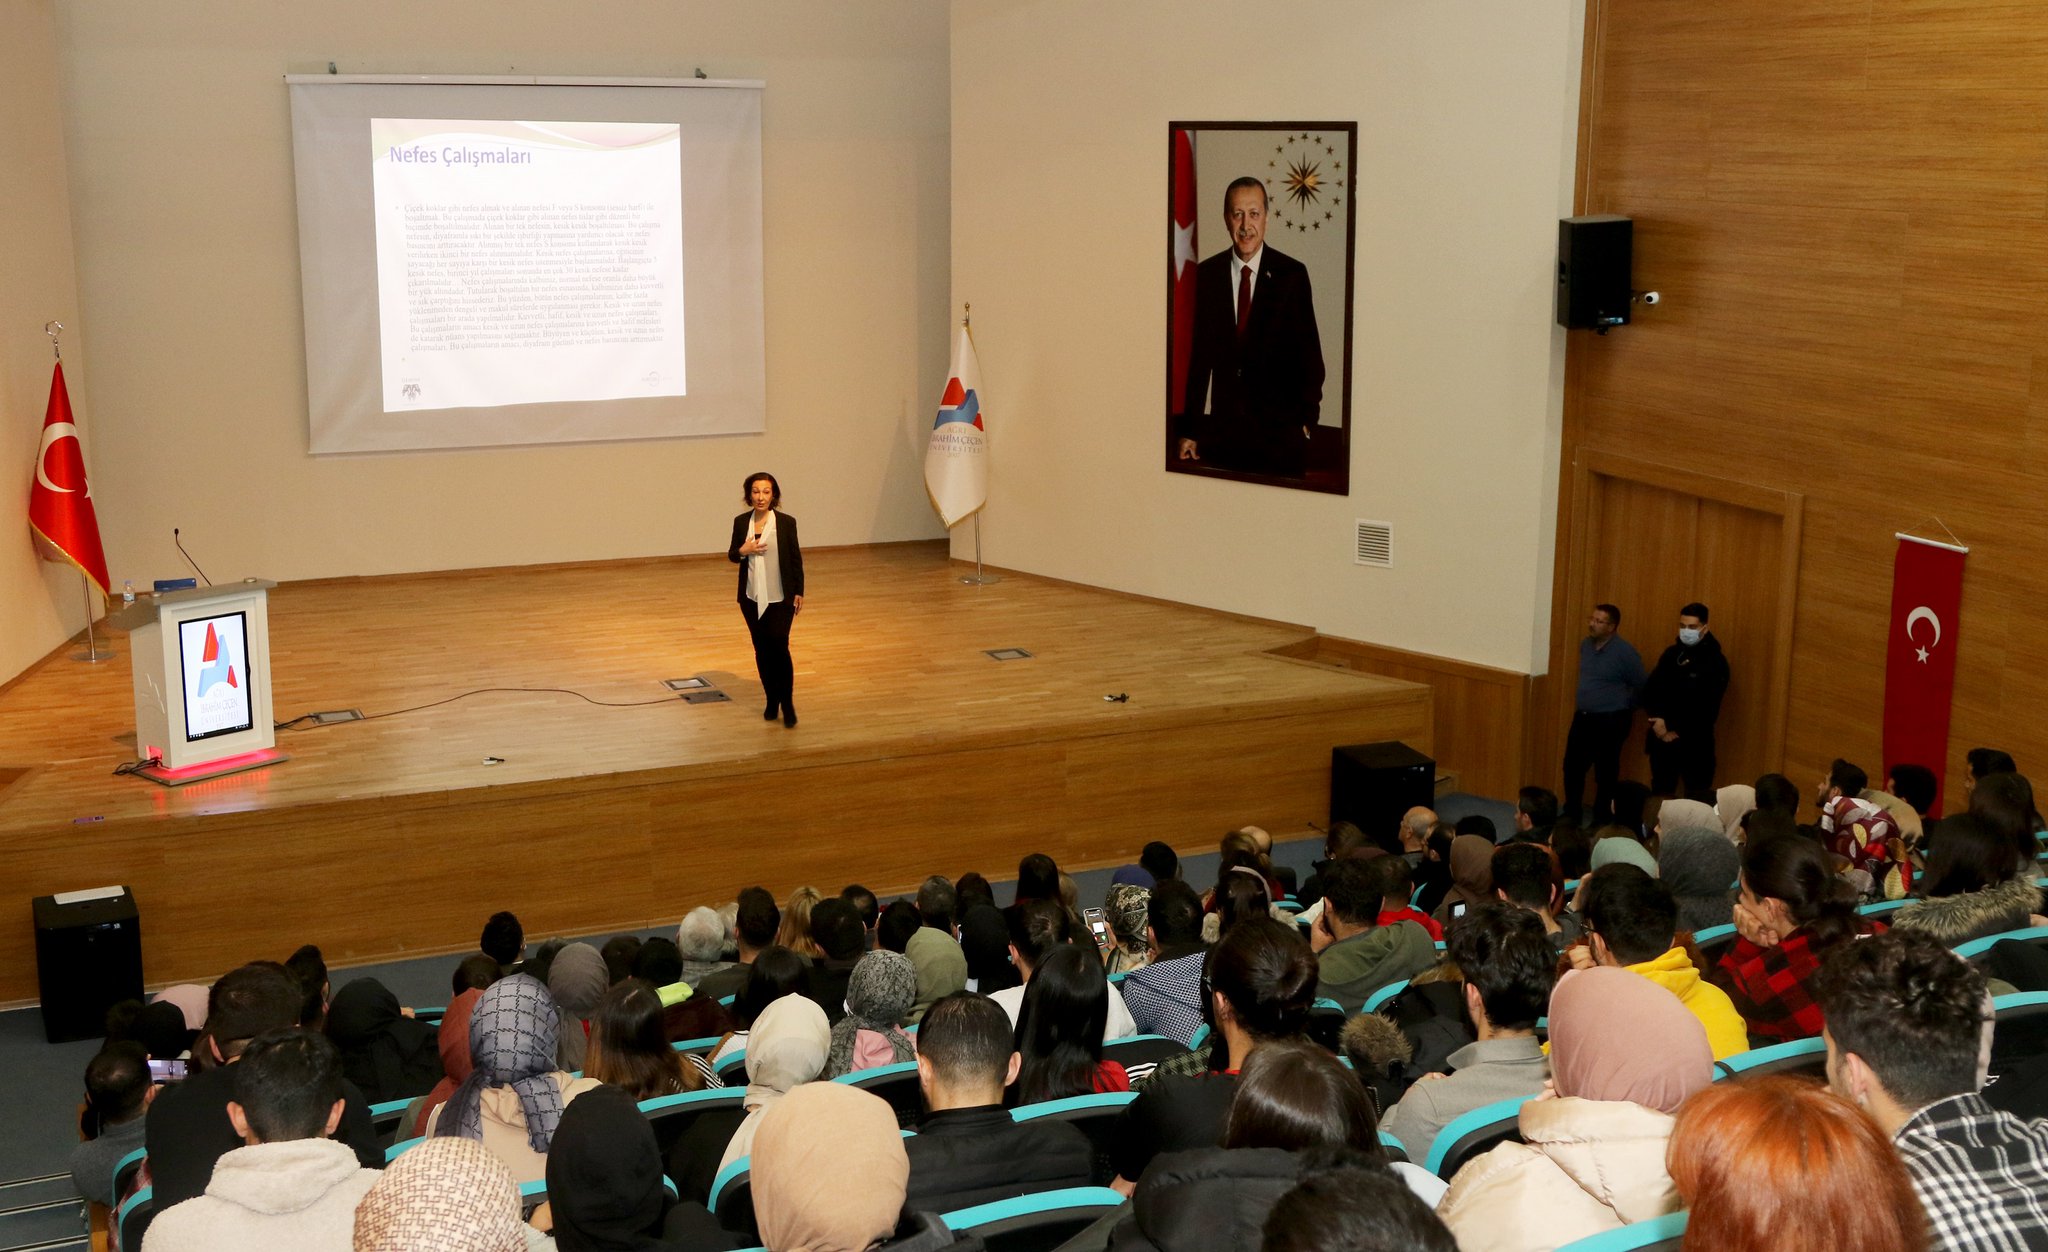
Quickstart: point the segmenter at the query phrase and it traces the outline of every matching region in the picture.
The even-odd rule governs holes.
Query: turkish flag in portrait
[[[1883,716],[1883,762],[1887,775],[1897,763],[1919,764],[1934,772],[1938,792],[1929,816],[1940,816],[1945,781],[1960,602],[1967,549],[1900,535],[1895,559]]]

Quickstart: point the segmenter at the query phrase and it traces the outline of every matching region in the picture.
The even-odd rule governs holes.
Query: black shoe
[[[781,706],[783,723],[787,727],[793,727],[797,725],[798,719],[792,702],[784,701]]]
[[[779,709],[778,702],[771,698],[766,705],[763,716],[765,721],[772,721],[777,717]]]

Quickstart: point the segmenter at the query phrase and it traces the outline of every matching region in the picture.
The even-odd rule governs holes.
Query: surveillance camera
[[[1649,305],[1655,305],[1660,303],[1662,297],[1660,293],[1656,291],[1641,292],[1637,297],[1642,304]]]

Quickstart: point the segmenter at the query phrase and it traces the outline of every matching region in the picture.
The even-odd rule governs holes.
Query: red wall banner
[[[1887,655],[1883,718],[1883,761],[1887,775],[1897,763],[1919,764],[1931,770],[1937,779],[1937,794],[1930,816],[1941,814],[1959,628],[1959,613],[1966,549],[1900,534],[1896,551]]]

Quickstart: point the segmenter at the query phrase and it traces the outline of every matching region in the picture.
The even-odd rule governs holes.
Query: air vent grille
[[[1360,565],[1380,567],[1392,567],[1392,532],[1390,523],[1360,519],[1355,522],[1356,532],[1355,562]]]

